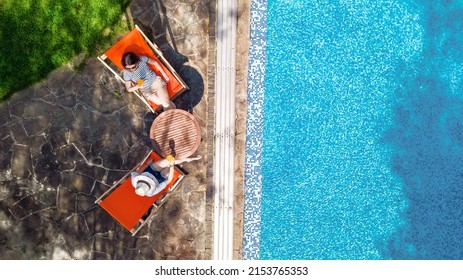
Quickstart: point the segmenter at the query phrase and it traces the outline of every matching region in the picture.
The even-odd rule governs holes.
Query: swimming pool
[[[337,1],[274,0],[270,1],[251,1],[251,39],[248,86],[248,111],[245,184],[244,259],[463,259],[463,166],[463,107],[462,96],[463,53],[460,48],[463,44],[463,26],[458,20],[463,13],[463,5],[456,1],[359,1],[351,0]]]

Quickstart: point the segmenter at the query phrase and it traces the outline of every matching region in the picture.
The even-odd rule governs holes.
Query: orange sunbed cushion
[[[122,65],[122,57],[124,53],[128,52],[132,52],[138,55],[142,55],[147,56],[155,60],[160,64],[162,68],[166,73],[169,78],[169,82],[166,87],[171,99],[179,92],[184,89],[183,85],[179,82],[169,69],[157,58],[150,47],[147,43],[142,35],[136,28],[135,28],[126,35],[107,51],[105,54],[116,66],[122,70],[125,68]],[[149,64],[150,68],[162,77],[159,72],[159,71]],[[151,105],[157,106],[159,106],[153,103]]]
[[[154,202],[160,197],[177,181],[181,174],[177,169],[175,169],[173,179],[163,191],[152,197],[142,197],[137,195],[133,186],[132,185],[130,176],[106,198],[100,202],[101,207],[103,208],[113,217],[128,230],[131,231]],[[161,157],[153,151],[146,161],[142,165],[143,167],[147,166],[146,162],[150,159],[157,162]]]

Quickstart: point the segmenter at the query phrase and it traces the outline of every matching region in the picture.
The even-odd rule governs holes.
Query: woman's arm
[[[154,67],[158,69],[161,74],[166,82],[167,83],[169,82],[169,78],[168,78],[167,74],[159,64],[158,62],[153,59],[149,58],[148,63],[153,65]]]
[[[174,176],[174,172],[175,160],[171,161],[170,161],[166,159],[161,159],[155,162],[151,165],[155,170],[160,171],[168,167],[169,169],[169,173],[166,180],[162,183],[166,182],[166,185],[170,183],[172,180]]]
[[[169,169],[168,179],[167,177],[166,181],[166,185],[170,183],[172,180],[174,176],[174,165],[171,165]]]
[[[181,160],[175,159],[175,160],[174,164],[176,165],[181,164],[185,162],[189,162],[201,159],[202,158],[199,154],[198,156],[184,159],[179,159]]]
[[[129,92],[133,92],[141,88],[139,85],[132,85],[134,84],[130,81],[124,81],[126,89]]]

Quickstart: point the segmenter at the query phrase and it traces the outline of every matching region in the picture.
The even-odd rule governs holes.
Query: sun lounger
[[[183,92],[188,89],[188,87],[178,74],[164,57],[162,53],[158,47],[148,39],[138,26],[135,26],[135,28],[121,39],[102,55],[97,58],[115,75],[115,77],[123,83],[124,83],[121,73],[124,68],[122,65],[122,55],[127,52],[132,52],[138,55],[144,55],[156,60],[167,74],[169,78],[169,81],[166,86],[170,99],[172,100]],[[160,108],[160,106],[145,99],[140,92],[136,92],[137,96],[154,112]],[[108,58],[120,71],[116,72],[106,61]],[[162,77],[156,68],[151,65],[150,66],[158,75]]]
[[[164,190],[152,197],[140,196],[135,193],[135,188],[132,186],[130,173],[135,170],[141,167],[147,167],[147,163],[151,158],[154,162],[162,158],[156,152],[150,151],[140,164],[115,184],[95,201],[124,227],[134,235],[145,225],[146,225],[156,212],[157,209],[165,202],[169,195],[179,184],[183,179],[185,175],[181,170],[175,167],[173,180],[168,184]]]

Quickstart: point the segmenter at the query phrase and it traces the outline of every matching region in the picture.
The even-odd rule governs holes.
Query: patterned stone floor
[[[83,70],[75,71],[71,65],[56,70],[44,81],[15,94],[9,101],[0,104],[0,258],[5,259],[210,259],[212,239],[212,190],[208,172],[213,164],[212,144],[214,104],[215,1],[185,0],[134,0],[123,20],[129,22],[128,31],[136,23],[159,46],[172,65],[191,88],[175,100],[177,107],[192,112],[202,126],[202,142],[196,154],[204,156],[199,162],[185,163],[182,167],[189,173],[181,185],[159,210],[154,220],[133,237],[94,202],[108,188],[137,164],[150,147],[147,131],[155,115],[148,112],[141,102],[129,94],[124,94],[124,89],[97,59],[88,60]],[[235,259],[240,259],[241,254],[244,146],[248,34],[249,0],[239,0],[239,18],[237,56],[237,129],[235,223]]]
[[[127,94],[121,98],[116,95],[124,90],[98,60],[89,60],[83,71],[77,72],[68,67],[59,68],[45,81],[16,94],[7,102],[0,104],[0,137],[1,141],[0,162],[0,257],[8,259],[207,259],[205,236],[205,202],[206,190],[204,164],[209,159],[205,157],[198,163],[188,163],[182,167],[190,173],[181,186],[158,213],[156,219],[139,233],[136,237],[132,236],[99,207],[94,204],[95,199],[132,168],[149,149],[149,143],[146,131],[155,116],[150,114],[139,100]],[[161,48],[191,89],[176,100],[177,107],[191,111],[197,117],[203,129],[203,141],[197,153],[205,155],[207,138],[207,82],[209,7],[208,1],[133,1],[129,10],[135,22],[149,35]]]

